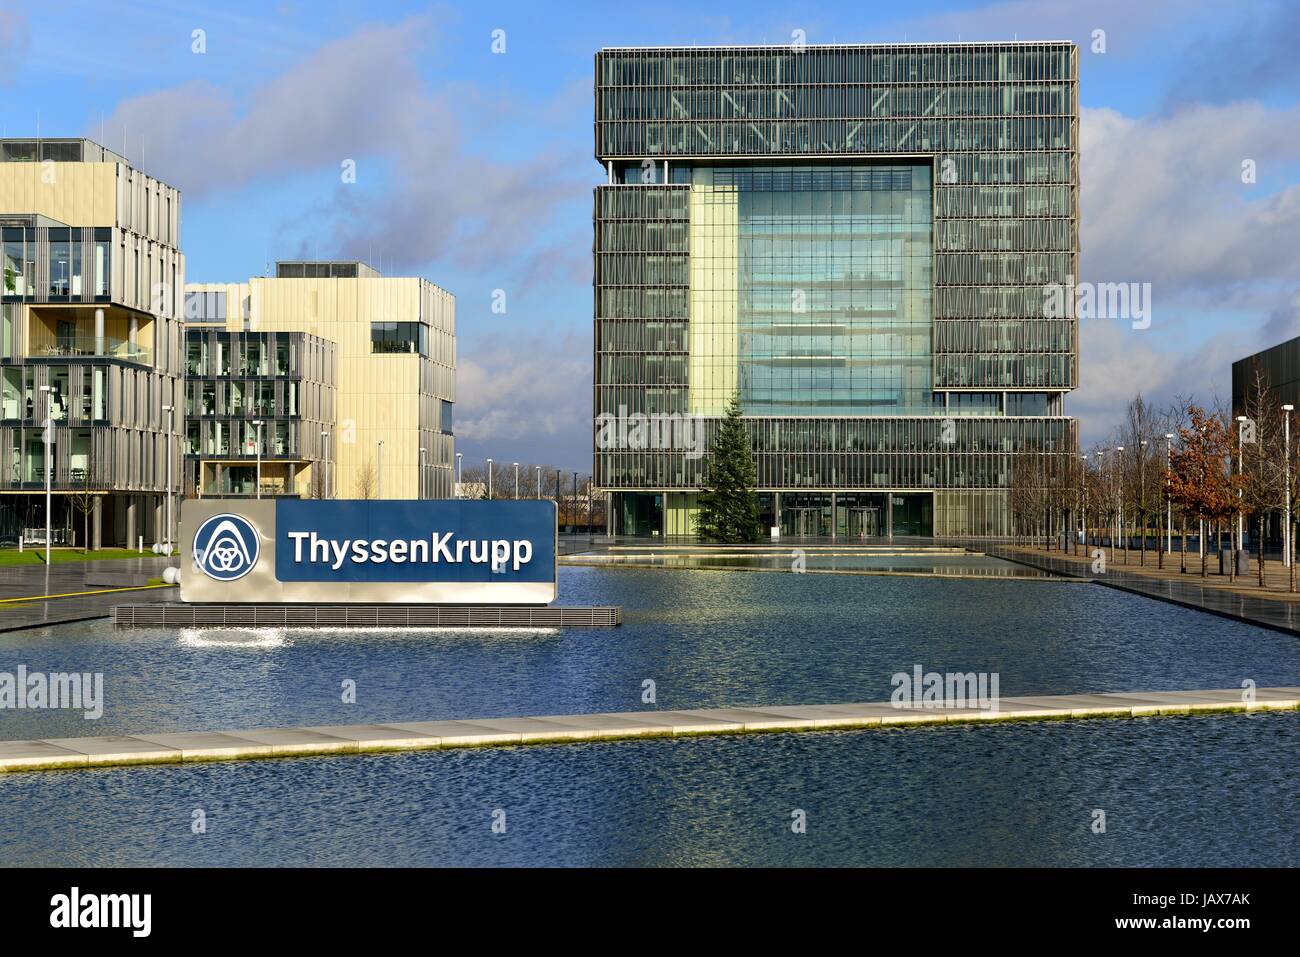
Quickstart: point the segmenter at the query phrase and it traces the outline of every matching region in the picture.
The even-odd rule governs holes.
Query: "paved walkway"
[[[1188,573],[1180,574],[1177,556],[1166,555],[1166,569],[1155,568],[1155,558],[1150,554],[1147,568],[1133,564],[1114,564],[1114,554],[1108,551],[1107,571],[1098,575],[1091,572],[1092,558],[1019,546],[989,545],[985,553],[1064,575],[1084,577],[1103,585],[1300,636],[1300,601],[1288,593],[1258,588],[1253,577],[1233,583],[1227,578],[1212,574],[1201,580],[1199,574],[1199,560],[1188,554]],[[1217,556],[1213,557],[1217,573]],[[1136,553],[1129,554],[1136,562]]]
[[[1174,692],[1137,692],[1001,698],[992,710],[899,708],[887,702],[854,704],[658,711],[310,727],[233,731],[66,738],[0,742],[0,771],[12,771],[208,761],[382,751],[413,750],[755,732],[783,732],[880,727],[904,724],[935,725],[960,722],[1144,716],[1214,712],[1300,709],[1300,688],[1259,689],[1251,700],[1245,700],[1241,689]]]
[[[29,565],[0,568],[0,632],[60,623],[80,621],[108,616],[115,601],[128,599],[133,602],[162,600],[176,595],[173,587],[153,587],[143,588],[125,583],[131,578],[159,578],[170,560],[163,557],[144,558],[129,558],[46,565]]]

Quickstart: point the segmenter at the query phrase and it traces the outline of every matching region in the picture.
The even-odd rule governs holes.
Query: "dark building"
[[[594,196],[594,449],[596,486],[610,496],[612,531],[622,534],[691,534],[707,448],[729,398],[737,394],[755,452],[763,520],[787,535],[1001,535],[1009,531],[1008,491],[1015,468],[1062,469],[1078,446],[1074,421],[1064,415],[1063,396],[1078,385],[1077,321],[1045,310],[1045,289],[1072,286],[1078,273],[1078,53],[1073,43],[1031,43],[604,49],[595,56],[595,153],[607,177]]]
[[[1234,416],[1243,413],[1249,402],[1249,397],[1258,384],[1269,390],[1278,405],[1288,404],[1300,406],[1300,336],[1236,361],[1232,366],[1232,404]]]

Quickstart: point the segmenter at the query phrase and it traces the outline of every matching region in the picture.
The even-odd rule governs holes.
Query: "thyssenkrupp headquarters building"
[[[1078,275],[1078,49],[1068,42],[603,49],[595,58],[595,153],[607,176],[594,195],[594,409],[599,421],[676,417],[704,424],[707,445],[730,397],[737,393],[753,443],[764,522],[788,535],[1000,535],[1009,532],[1008,490],[1015,468],[1060,467],[1077,448],[1075,422],[1064,415],[1063,398],[1078,382],[1077,321],[1045,316],[1045,285],[1071,286]],[[706,458],[679,443],[646,443],[644,431],[593,429],[596,485],[610,496],[613,533],[689,535]]]

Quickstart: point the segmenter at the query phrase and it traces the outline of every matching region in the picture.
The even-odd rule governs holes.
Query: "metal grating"
[[[578,607],[540,606],[346,605],[297,606],[292,605],[145,603],[113,606],[114,626],[122,628],[193,627],[530,627],[616,627],[621,625],[621,608],[617,606]]]

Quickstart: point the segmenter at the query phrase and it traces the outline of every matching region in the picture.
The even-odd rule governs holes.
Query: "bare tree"
[[[1256,364],[1249,380],[1242,410],[1248,421],[1239,424],[1239,441],[1234,453],[1239,455],[1239,469],[1243,477],[1239,495],[1243,511],[1255,520],[1257,535],[1258,585],[1263,588],[1265,581],[1265,542],[1269,518],[1284,507],[1286,493],[1283,430],[1283,412],[1262,368]]]
[[[100,496],[91,492],[91,482],[93,471],[91,464],[92,460],[89,456],[83,479],[83,487],[72,495],[74,508],[81,515],[83,527],[83,553],[91,552],[91,542],[89,528],[90,518],[94,511],[97,500]]]
[[[366,462],[358,470],[354,484],[354,497],[358,499],[367,500],[374,497],[376,485],[376,475],[374,465],[370,462]]]

